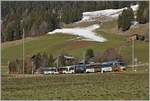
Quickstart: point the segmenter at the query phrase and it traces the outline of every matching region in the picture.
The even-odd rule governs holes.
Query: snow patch
[[[69,28],[57,29],[51,32],[48,32],[48,34],[62,33],[74,35],[80,36],[82,38],[86,38],[83,40],[87,39],[85,40],[92,41],[103,42],[107,41],[105,38],[99,35],[97,35],[97,33],[93,31],[101,26],[97,25],[99,24],[94,24],[94,25],[86,27],[81,27]]]
[[[113,18],[118,18],[119,14],[121,14],[124,9],[127,9],[127,7],[119,9],[108,9],[96,11],[88,12],[83,12],[82,16],[83,14],[83,16],[81,21],[78,22],[87,21],[94,21],[94,18],[100,17],[101,16],[110,18],[108,19]],[[137,10],[139,6],[138,3],[137,5],[133,5],[130,7],[134,10],[132,11],[137,11]]]

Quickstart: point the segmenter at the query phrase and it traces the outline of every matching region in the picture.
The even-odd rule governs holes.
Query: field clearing
[[[105,22],[101,27],[96,30],[97,33],[101,35],[109,41],[103,43],[95,42],[84,41],[76,38],[76,36],[70,35],[60,34],[48,35],[44,35],[36,38],[29,41],[25,39],[25,57],[30,57],[34,54],[38,53],[39,52],[46,52],[49,54],[53,54],[54,56],[55,57],[61,53],[66,53],[75,57],[82,58],[85,51],[89,48],[93,49],[95,53],[100,52],[102,52],[109,48],[115,48],[118,52],[120,48],[121,55],[123,56],[128,63],[128,64],[132,64],[131,63],[132,48],[130,43],[127,43],[127,37],[117,33],[119,33],[117,30],[117,22],[115,21],[111,21],[109,22]],[[14,60],[14,59],[18,58],[22,59],[22,42],[15,41],[17,42],[9,42],[3,45],[2,52],[2,74],[7,74],[8,70],[8,61]],[[148,62],[149,49],[149,44],[148,42],[136,41],[135,44],[135,57],[137,57],[140,62],[144,63]],[[79,26],[85,26],[82,24],[76,24]],[[72,24],[68,24],[67,27],[72,26]],[[122,46],[127,46],[122,48],[121,48]]]
[[[9,75],[2,76],[2,99],[12,99],[16,100],[19,99],[32,100],[36,99],[43,100],[53,99],[58,100],[63,100],[61,99],[68,100],[72,99],[76,100],[81,99],[87,100],[87,99],[91,100],[106,99],[124,100],[128,99],[128,100],[132,99],[133,100],[137,99],[148,100],[148,88],[149,90],[148,83],[148,73],[144,72],[140,72],[132,73],[127,72],[125,73],[106,73],[102,74],[100,73],[80,74],[73,74],[57,75],[49,75],[29,76],[24,77],[14,76]]]

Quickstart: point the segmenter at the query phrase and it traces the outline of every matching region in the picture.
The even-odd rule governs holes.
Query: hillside
[[[90,48],[93,49],[96,54],[98,54],[110,48],[115,48],[123,57],[125,61],[129,64],[131,64],[131,43],[127,43],[128,36],[132,35],[133,34],[143,34],[148,38],[149,23],[143,24],[132,25],[130,29],[126,31],[122,31],[118,30],[118,23],[116,15],[118,16],[118,15],[124,10],[119,8],[125,6],[126,5],[113,9],[113,11],[114,12],[109,12],[112,11],[112,9],[107,9],[103,10],[87,12],[82,12],[83,14],[83,18],[79,21],[67,24],[62,25],[64,28],[54,30],[49,32],[45,32],[44,35],[40,35],[40,37],[26,37],[25,40],[25,57],[30,57],[35,54],[39,52],[46,52],[49,54],[53,54],[55,58],[56,57],[61,53],[65,53],[69,55],[72,55],[81,59],[86,49]],[[4,75],[7,72],[8,68],[8,63],[13,60],[19,58],[17,59],[22,59],[23,54],[22,47],[22,40],[18,40],[14,41],[10,41],[2,43],[2,71],[4,71]],[[135,44],[135,55],[138,59],[138,61],[143,63],[148,62],[148,42],[142,41],[136,41]],[[134,9],[134,12],[138,12],[137,5],[134,5],[130,7]],[[109,16],[111,15],[115,15],[115,19],[114,16]],[[34,6],[37,6],[35,2]],[[14,6],[11,3],[10,6]],[[105,19],[101,19],[102,16]],[[87,18],[91,18],[90,19],[87,20]],[[86,21],[84,20],[86,17]],[[92,21],[90,20],[92,17]],[[130,1],[129,4],[131,3]],[[77,5],[79,4],[74,4]],[[5,19],[4,17],[3,20]],[[50,35],[47,34],[49,33]]]
[[[116,24],[116,21],[105,22],[100,28],[99,27],[96,31],[97,33],[101,35],[109,41],[102,43],[78,39],[77,40],[76,36],[65,34],[60,34],[46,35],[34,38],[26,38],[25,41],[25,56],[28,57],[29,57],[39,52],[44,52],[44,51],[50,54],[50,53],[54,55],[55,57],[61,53],[66,53],[70,55],[72,55],[76,57],[82,58],[83,54],[84,53],[86,49],[91,48],[95,51],[95,53],[99,52],[103,52],[105,50],[109,48],[116,48],[118,51],[120,46],[124,46],[125,45],[126,47],[121,49],[121,54],[124,56],[125,60],[131,63],[131,44],[129,43],[127,43],[127,37],[124,35],[122,35],[126,33],[118,34],[118,30],[114,29],[116,28],[115,22]],[[2,72],[6,73],[8,69],[7,66],[8,61],[18,58],[22,58],[22,42],[20,39],[19,41],[9,42],[2,44],[3,48],[2,49]],[[136,50],[135,54],[139,61],[144,62],[142,63],[148,62],[148,42],[136,41],[135,46]],[[138,30],[143,29],[143,27],[141,27]],[[148,24],[145,24],[145,26],[148,26]],[[144,27],[145,28],[149,28],[148,27]],[[114,31],[109,31],[112,30]],[[111,26],[110,24],[111,22]]]
[[[51,1],[53,2],[45,1],[40,1],[36,2],[32,1],[31,2],[25,1],[13,1],[15,2],[7,1],[2,1],[2,20],[2,38],[1,42],[17,40],[22,38],[23,31],[23,27],[24,29],[25,37],[33,37],[43,35],[48,32],[53,30],[57,28],[61,28],[64,22],[65,23],[67,24],[72,23],[78,21],[82,19],[82,13],[86,11],[90,11],[100,10],[112,8],[118,9],[116,8],[121,8],[131,5],[129,4],[134,4],[138,2],[132,1],[126,1],[122,2],[116,1],[106,1],[108,2],[102,1],[94,1],[90,2],[86,1],[60,1]]]
[[[137,4],[137,2],[121,1],[105,1],[75,2],[48,2],[50,1],[38,2],[12,2],[2,1],[2,23],[1,70],[1,99],[5,100],[76,100],[149,100],[149,47],[149,22],[147,16],[148,6],[144,7],[145,3],[141,2],[141,5],[134,5],[127,7],[131,4]],[[133,23],[129,15],[132,13],[128,10],[134,7],[134,17],[138,11],[138,19],[135,18]],[[133,68],[132,62],[133,40],[128,40],[133,37],[134,39],[134,57],[138,60]],[[102,63],[107,63],[113,60],[118,60],[118,58],[121,62],[112,65],[102,66]],[[144,40],[138,39],[132,36],[133,34],[144,36]],[[63,57],[68,57],[75,60],[75,62],[66,63],[67,59]],[[23,38],[22,40],[23,29],[25,34],[24,43],[24,59],[23,56]],[[82,74],[75,71],[79,67],[85,70]],[[88,57],[93,62],[87,63],[86,60],[87,60],[87,54],[93,57]],[[57,19],[58,15],[56,14],[62,14],[62,19],[61,21]],[[78,66],[81,61],[86,61],[82,64],[87,66]],[[125,30],[121,29],[127,24],[129,28]],[[95,71],[95,67],[100,69],[99,73]],[[102,69],[109,69],[113,70],[105,71]],[[88,69],[93,71],[91,72],[87,71]],[[137,7],[143,8],[142,10],[138,8]],[[58,13],[59,10],[63,12]],[[22,21],[24,21],[24,27],[22,22]],[[58,70],[63,68],[65,70]],[[70,70],[74,71],[69,73]],[[118,19],[120,15],[122,17]],[[22,11],[22,13],[17,13]]]

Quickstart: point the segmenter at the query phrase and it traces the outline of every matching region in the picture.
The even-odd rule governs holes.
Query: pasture
[[[149,88],[148,81],[148,68],[141,67],[137,68],[137,72],[130,72],[131,68],[128,69],[129,71],[122,73],[103,73],[105,74],[97,73],[83,74],[49,75],[7,75],[8,69],[7,62],[18,58],[22,58],[22,41],[18,40],[13,42],[7,42],[4,44],[2,44],[2,66],[1,70],[2,76],[2,80],[1,85],[2,83],[1,96],[2,100],[6,100],[10,99],[17,100],[17,99],[24,100],[29,100],[27,99],[34,100],[47,100],[51,99],[60,100],[64,99],[66,100],[75,99],[75,100],[79,99],[88,100],[86,99],[92,100],[96,100],[100,99],[104,100],[108,99],[109,100],[115,99],[116,100],[131,100],[129,99],[135,100],[137,99],[148,100],[148,92]],[[121,54],[130,65],[131,61],[131,44],[127,42],[127,37],[123,35],[118,34],[116,27],[116,21],[109,23],[104,23],[101,28],[97,29],[97,33],[105,37],[109,41],[102,43],[84,41],[78,40],[75,36],[62,34],[49,35],[45,35],[31,39],[25,39],[25,57],[29,57],[38,52],[45,52],[53,54],[55,57],[59,54],[64,52],[75,57],[82,58],[83,54],[87,48],[92,48],[95,53],[104,51],[109,48],[115,48],[119,50],[120,46],[126,46],[120,50]],[[148,62],[148,53],[149,55],[148,46],[148,42],[135,41],[135,56],[143,63]]]
[[[86,41],[81,41],[81,40],[76,38],[77,36],[63,34],[45,35],[38,37],[30,39],[25,39],[25,57],[29,57],[39,52],[44,52],[44,51],[50,54],[53,54],[55,58],[58,54],[65,53],[72,55],[81,59],[82,58],[85,51],[89,48],[93,49],[95,53],[100,52],[102,52],[109,48],[116,48],[121,54],[128,63],[131,64],[131,58],[132,50],[131,43],[127,43],[127,37],[123,35],[117,34],[118,33],[117,28],[116,21],[114,21],[109,23],[107,22],[103,23],[103,24],[100,28],[96,30],[98,34],[99,34],[106,38],[109,41],[102,43]],[[7,42],[4,44],[2,44],[3,48],[2,49],[2,74],[7,74],[8,70],[8,62],[17,58],[22,58],[22,41],[17,41],[15,42]],[[143,63],[148,62],[148,42],[135,41],[135,57],[139,58],[138,59],[138,61],[140,61]],[[123,46],[126,46],[122,48],[119,48]],[[67,27],[71,26],[72,25],[68,25]]]
[[[85,100],[89,99],[90,100],[113,100],[111,99],[120,100],[135,100],[137,99],[148,100],[148,92],[149,88],[148,81],[148,72],[126,72],[122,73],[105,73],[103,74],[99,73],[79,74],[72,74],[52,75],[3,75],[2,78],[2,93],[1,91],[2,96],[1,96],[3,100],[7,100],[11,99],[16,100],[20,99],[29,100],[39,100],[48,100],[52,99],[59,100],[68,100],[72,99],[76,100],[80,99]]]

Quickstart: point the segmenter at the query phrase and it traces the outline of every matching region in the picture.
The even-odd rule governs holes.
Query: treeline
[[[33,74],[37,72],[42,68],[59,67],[61,67],[71,65],[75,65],[79,63],[84,63],[97,62],[101,62],[113,60],[120,59],[120,60],[124,59],[122,57],[115,48],[108,48],[110,49],[106,49],[104,52],[94,53],[93,49],[88,49],[85,51],[84,58],[82,60],[78,58],[73,57],[73,58],[68,60],[65,56],[69,56],[67,54],[63,53],[62,53],[57,57],[53,57],[53,55],[45,52],[38,53],[31,56],[32,57],[25,58],[25,60],[19,59],[13,60],[15,61],[10,61],[9,65],[8,66],[9,70],[9,74]],[[24,62],[24,67],[23,64],[23,60]]]
[[[118,29],[122,29],[120,30],[125,31],[129,29],[130,27],[134,22],[135,21],[136,21],[141,24],[145,24],[145,23],[149,22],[149,2],[147,1],[140,1],[139,3],[138,1],[139,7],[136,13],[135,14],[130,6],[123,10],[123,12],[119,15],[118,20]]]
[[[3,42],[8,41],[17,40],[22,38],[23,31],[23,27],[24,29],[25,37],[32,36],[37,36],[45,34],[47,32],[54,30],[54,29],[62,27],[63,23],[71,23],[80,20],[82,17],[82,12],[88,11],[92,11],[105,9],[112,8],[120,8],[125,7],[131,4],[135,4],[137,2],[133,1],[2,1],[1,4],[2,27],[2,31],[1,36],[2,36],[1,41]]]

